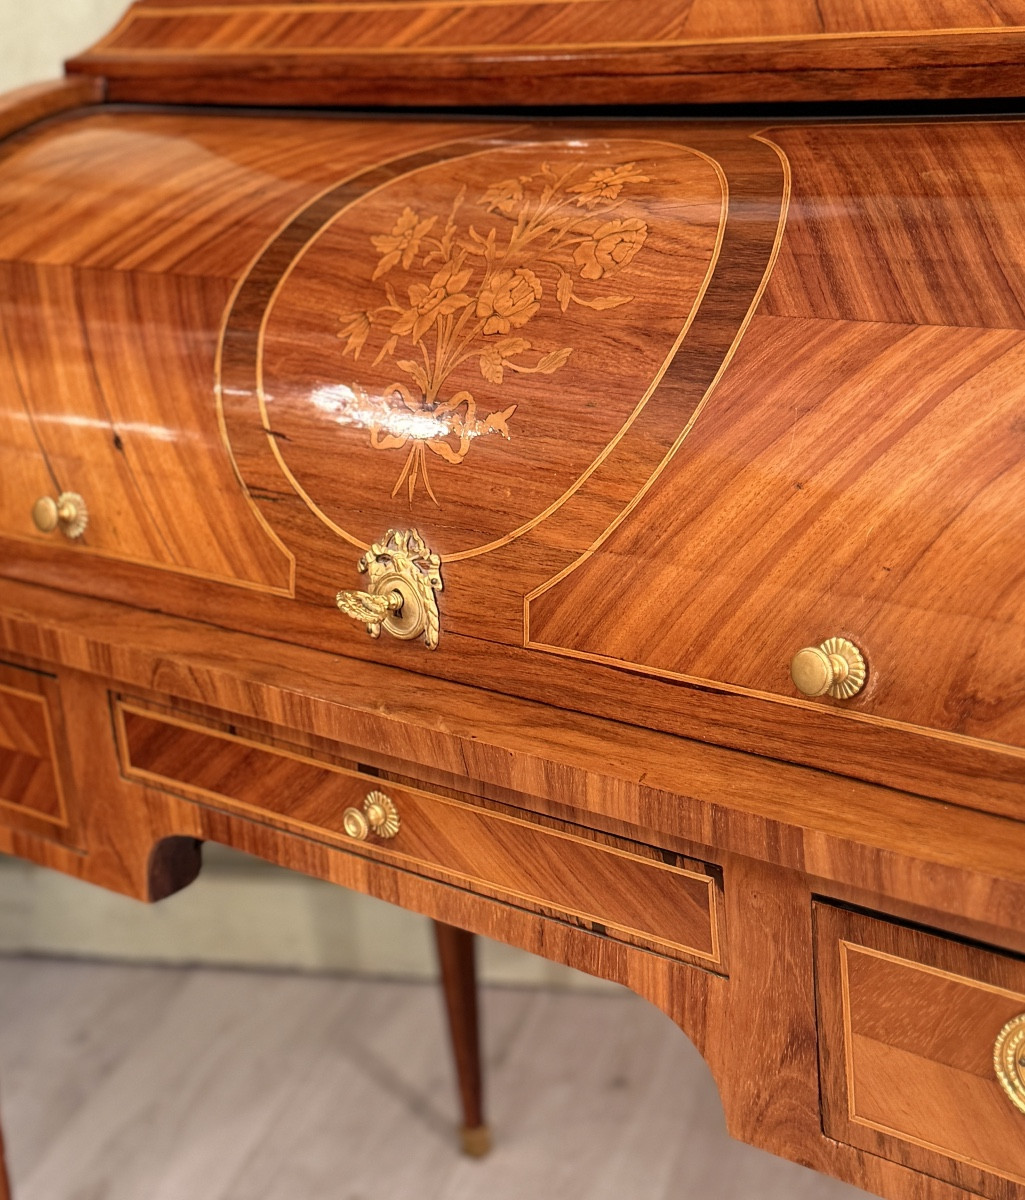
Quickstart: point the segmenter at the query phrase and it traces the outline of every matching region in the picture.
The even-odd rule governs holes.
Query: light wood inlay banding
[[[56,694],[49,678],[0,664],[0,807],[19,812],[57,827],[67,827],[67,811],[57,758],[50,708]]]

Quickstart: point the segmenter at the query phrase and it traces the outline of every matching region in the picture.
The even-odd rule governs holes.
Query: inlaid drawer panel
[[[442,795],[317,758],[304,751],[248,738],[235,731],[121,700],[115,701],[115,720],[123,774],[131,780],[173,792],[205,804],[338,845],[406,869],[537,911],[624,941],[725,972],[721,884],[715,869],[692,859],[486,801]],[[369,795],[382,791],[398,810],[398,830],[388,837],[358,826]]]
[[[816,948],[824,1131],[827,1135],[896,1160],[987,1197],[1020,1200],[1025,1186],[1025,1018],[1025,964],[1015,957],[823,904],[815,908]]]
[[[41,832],[61,830],[67,826],[67,810],[57,759],[57,739],[55,727],[59,720],[59,705],[56,680],[52,676],[0,663],[0,820],[7,824],[28,825]]]

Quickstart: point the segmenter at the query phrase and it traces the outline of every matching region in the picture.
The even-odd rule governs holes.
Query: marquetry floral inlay
[[[650,180],[631,162],[594,169],[577,165],[561,171],[545,162],[534,173],[497,181],[471,202],[463,186],[444,217],[405,206],[389,230],[370,238],[378,259],[370,282],[380,282],[382,304],[342,315],[338,335],[354,362],[374,350],[373,366],[389,360],[406,378],[380,391],[355,382],[345,389],[332,389],[339,419],[368,429],[374,450],[407,450],[392,496],[404,486],[411,504],[419,481],[437,504],[427,471],[428,453],[450,464],[462,464],[475,439],[493,434],[508,440],[517,404],[502,405],[499,397],[508,374],[550,376],[566,365],[575,347],[537,343],[529,334],[530,323],[545,308],[567,313],[571,305],[608,311],[634,299],[610,286],[616,274],[631,263],[644,245],[649,231],[643,219],[620,215],[624,190]],[[475,359],[482,381],[474,391],[448,386],[454,371]]]

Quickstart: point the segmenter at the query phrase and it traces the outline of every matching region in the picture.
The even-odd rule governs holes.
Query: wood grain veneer
[[[985,1197],[1014,1200],[1025,1186],[1025,1142],[1022,1135],[1022,1115],[1002,1092],[993,1065],[993,1043],[1004,1024],[1025,1011],[1025,964],[1021,960],[826,905],[815,906],[823,1086],[824,1126],[826,1133],[912,1165]]]
[[[53,675],[19,668],[0,662],[0,807],[4,810],[3,819],[21,828],[64,840],[73,836],[73,822],[69,807],[69,793],[73,795],[73,782],[69,779],[65,743],[65,730],[57,680]]]
[[[870,685],[854,703],[828,702],[854,719],[899,724],[915,711],[924,727],[970,738],[984,713],[987,741],[1006,742],[1023,682],[1017,648],[1025,642],[1004,604],[1022,585],[1021,526],[991,516],[1018,494],[1020,392],[1016,383],[1022,313],[1021,274],[1009,266],[1016,235],[1005,223],[1005,188],[1020,162],[1021,128],[986,124],[963,150],[953,151],[949,125],[788,128],[767,131],[790,162],[792,183],[786,229],[765,296],[712,400],[656,488],[564,575],[529,598],[530,638],[545,648],[704,684],[727,683],[754,694],[794,695],[787,675],[791,649],[836,634],[851,637],[868,657]],[[641,558],[653,564],[647,588],[632,588],[632,575],[615,567]],[[974,648],[957,666],[935,647],[967,643]],[[866,154],[857,189],[850,188],[853,142]],[[898,141],[908,156],[903,167],[881,165]],[[651,554],[653,528],[674,548],[673,554]],[[962,207],[969,177],[982,186],[970,202],[973,218]],[[573,618],[586,597],[592,619],[584,625]],[[981,582],[987,572],[1000,573],[990,592]]]
[[[335,656],[114,604],[8,582],[0,606],[0,639],[10,655],[63,665],[61,686],[67,705],[89,703],[91,735],[104,745],[113,736],[106,700],[96,701],[96,680],[140,696],[149,692],[246,718],[247,728],[262,721],[324,746],[349,747],[349,758],[386,769],[398,762],[419,778],[472,781],[497,799],[529,797],[533,810],[583,821],[618,832],[653,830],[664,845],[727,846],[733,851],[865,892],[865,879],[885,879],[886,894],[906,905],[942,910],[947,923],[963,918],[1000,929],[996,939],[1017,937],[1018,915],[1025,900],[1021,823],[821,772],[449,682],[414,677],[396,668]],[[121,866],[104,877],[109,886],[125,887]],[[965,871],[988,875],[988,885],[968,884]],[[86,754],[74,769],[80,775],[96,764]]]
[[[105,95],[104,81],[96,76],[71,74],[62,79],[33,84],[4,93],[0,98],[0,137],[4,137],[45,118],[64,112],[100,103]]]
[[[1025,6],[1005,3],[721,5],[656,1],[630,15],[605,0],[266,4],[143,2],[78,66],[108,83],[68,83],[0,111],[0,547],[0,673],[0,715],[0,787],[15,779],[17,808],[0,804],[0,849],[132,896],[158,900],[196,877],[202,840],[213,840],[624,984],[671,1016],[709,1062],[732,1134],[895,1200],[1018,1200],[1025,1192],[1021,1143],[981,1066],[997,1003],[1025,1002],[1025,647],[1021,455],[1025,305],[1020,241],[1025,127],[1019,120],[761,124],[757,122],[198,111],[195,104],[532,104],[1019,94]],[[414,525],[441,558],[440,648],[369,638],[334,607],[369,543]],[[863,648],[869,684],[845,703],[796,696],[786,668],[797,648],[842,633]],[[404,821],[394,844],[346,839],[340,814],[373,786],[395,795]],[[85,493],[91,522],[77,543],[31,526],[32,502],[65,489]],[[162,111],[96,106],[106,98],[191,102]],[[468,1048],[467,1121],[480,1115]],[[977,1128],[956,1107],[968,1094],[986,1118]],[[465,985],[449,997],[467,1015]]]
[[[1025,9],[1019,1],[950,0],[942,5],[913,0],[888,5],[800,0],[770,6],[708,0],[647,0],[624,27],[622,7],[613,0],[504,0],[496,3],[412,3],[320,2],[315,4],[138,0],[110,34],[70,64],[74,70],[102,72],[115,99],[277,104],[433,104],[557,104],[692,103],[781,100],[1017,95],[1015,64],[1025,28]]]
[[[146,606],[806,763],[1017,817],[1025,800],[1025,647],[1018,461],[1023,296],[1016,256],[1023,126],[1013,121],[838,125],[652,124],[396,121],[128,112],[85,114],[10,140],[0,171],[0,202],[11,206],[0,240],[3,321],[0,516],[6,575]],[[369,639],[334,610],[335,591],[358,584],[357,557],[370,540],[415,525],[443,559],[440,650]],[[869,686],[851,702],[797,696],[786,669],[795,650],[836,633],[850,637],[868,657]],[[93,518],[80,544],[36,533],[29,518],[34,496],[63,488],[89,493]],[[491,312],[479,268],[490,236],[503,253],[514,320]],[[432,338],[457,335],[479,340],[443,362]],[[430,307],[431,281],[441,271],[462,290]],[[438,373],[422,398],[410,352]],[[440,433],[409,437],[417,419],[438,422]],[[510,238],[520,217],[531,224],[512,257]],[[52,206],[39,212],[37,183]]]

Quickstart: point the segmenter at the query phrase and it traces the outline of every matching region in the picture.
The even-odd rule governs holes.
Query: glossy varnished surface
[[[72,824],[69,802],[73,795],[73,786],[67,776],[64,720],[56,680],[51,674],[21,669],[0,661],[0,811],[0,819],[22,829],[63,840],[70,836]]]
[[[0,137],[15,132],[35,122],[62,112],[101,102],[104,97],[105,87],[102,79],[83,75],[68,76],[62,79],[28,85],[0,95]]]
[[[208,579],[232,580],[263,591],[291,591],[291,555],[267,535],[241,493],[220,433],[216,401],[217,335],[233,284],[253,252],[281,219],[340,172],[378,153],[374,127],[336,122],[247,122],[246,150],[236,143],[241,127],[231,119],[182,128],[179,117],[132,117],[127,126],[104,114],[5,148],[0,165],[0,200],[6,217],[0,239],[0,308],[3,318],[0,508],[4,530],[18,537],[36,537],[30,518],[32,497],[72,488],[89,497],[90,525],[79,549],[109,558],[173,568]],[[411,130],[413,142],[436,139],[439,130],[426,126]]]
[[[692,415],[758,292],[774,247],[785,180],[778,154],[742,130],[710,150],[711,130],[687,139],[662,126],[639,140],[627,126],[528,127],[487,135],[453,125],[448,143],[427,154],[395,160],[357,176],[303,210],[262,252],[239,289],[225,323],[220,378],[226,431],[236,461],[266,520],[313,570],[297,574],[297,594],[317,606],[351,570],[352,546],[363,549],[391,528],[416,525],[445,565],[450,601],[444,629],[488,638],[519,641],[523,587],[558,570],[567,546],[585,547],[612,520]]]
[[[245,429],[255,423],[236,397],[250,384],[275,462],[265,485],[279,491],[287,480],[319,521],[361,548],[411,519],[430,522],[432,548],[448,561],[475,556],[538,524],[576,490],[632,423],[692,325],[716,266],[726,225],[727,180],[716,162],[672,138],[582,137],[522,131],[509,138],[472,138],[377,170],[332,193],[301,217],[305,228],[275,240],[249,274],[226,326],[222,373],[228,431],[244,478],[259,469]],[[260,316],[258,355],[251,364],[240,341],[250,332],[253,292],[273,281],[274,293]],[[277,280],[271,262],[287,246],[295,256]],[[344,462],[345,488],[338,488],[338,462]]]
[[[757,713],[769,699],[785,704],[767,727],[772,751],[893,782],[868,740],[933,731],[945,761],[1006,745],[1001,787],[942,786],[972,803],[1011,805],[1021,728],[1020,521],[1015,478],[1019,414],[1018,125],[780,126],[550,126],[121,113],[83,116],[7,142],[0,189],[11,216],[0,236],[5,302],[4,525],[8,571],[299,641],[523,692],[684,732],[757,744]],[[360,548],[400,526],[415,526],[443,560],[442,645],[435,655],[367,638],[333,611],[335,589],[354,585]],[[849,703],[798,700],[786,670],[794,650],[836,633],[851,637],[869,659],[869,689]],[[63,489],[88,496],[91,523],[79,546],[31,528],[31,499]],[[567,687],[552,654],[671,680],[661,707],[647,679]],[[719,697],[684,693],[689,682],[718,689]]]
[[[1024,649],[1021,623],[1020,400],[1020,125],[1014,122],[833,125],[536,124],[163,114],[125,111],[67,118],[7,141],[0,167],[4,395],[0,507],[7,573],[496,688],[819,765],[1010,813],[1021,813]],[[357,586],[360,549],[398,526],[416,527],[443,560],[440,650],[369,639],[333,609],[336,589]],[[867,690],[845,703],[799,699],[787,674],[793,652],[837,633],[860,645],[870,665]],[[79,544],[34,531],[31,502],[62,489],[86,495],[91,523]]]
[[[193,880],[203,839],[221,842],[625,984],[670,1015],[709,1062],[732,1134],[896,1200],[1020,1200],[1021,1150],[984,1059],[994,986],[1019,1002],[1025,902],[1025,668],[1022,485],[1022,126],[1014,121],[836,125],[268,115],[103,109],[56,117],[0,143],[0,656],[0,848],[123,893],[156,900]],[[83,66],[109,74],[108,97],[326,104],[363,96],[384,103],[496,102],[603,101],[714,99],[1020,92],[1021,15],[1012,5],[641,6],[627,44],[613,43],[625,11],[601,1],[181,5],[144,3]],[[358,554],[392,527],[418,527],[443,572],[440,648],[370,638],[335,610],[336,590],[359,584]],[[796,697],[786,669],[795,650],[846,635],[868,660],[867,688],[844,703]],[[372,784],[394,793],[404,820],[394,841],[347,842],[339,817]],[[37,495],[83,493],[90,523],[78,542],[30,525]],[[0,112],[4,130],[99,96],[77,81]],[[969,1092],[993,1118],[974,1133],[956,1102]],[[587,44],[559,42],[583,13]]]
[[[213,4],[195,0],[138,0],[115,29],[71,65],[107,76],[113,98],[234,103],[364,103],[433,104],[706,102],[871,97],[1018,95],[1014,70],[1025,30],[1025,9],[1019,0],[947,0],[943,4],[920,0],[881,4],[849,0],[790,0],[772,5],[718,0],[648,0],[626,13],[617,0],[412,0],[400,3],[371,0],[322,0],[309,4],[239,0]]]
[[[792,163],[793,193],[779,259],[762,304],[705,414],[665,474],[623,525],[562,581],[530,602],[531,639],[575,653],[621,659],[650,669],[763,693],[792,694],[787,665],[796,648],[841,633],[860,646],[869,661],[869,687],[855,701],[835,702],[836,710],[1021,747],[1025,733],[1025,570],[1025,525],[1021,510],[1025,347],[1016,186],[1025,140],[1017,123],[981,126],[904,126],[787,128],[769,131]],[[618,564],[642,560],[651,565],[651,590],[636,595]],[[650,554],[650,530],[657,527],[676,550],[658,560]],[[601,588],[597,619],[583,627],[573,614]],[[661,599],[672,592],[671,614]]]
[[[413,677],[402,669],[353,660],[126,607],[14,583],[6,586],[0,612],[0,636],[10,655],[64,665],[61,689],[66,707],[77,706],[78,746],[86,755],[72,760],[71,770],[85,782],[87,797],[103,791],[94,780],[83,727],[114,755],[110,704],[94,704],[98,683],[142,697],[155,687],[176,698],[175,707],[217,721],[217,712],[236,714],[248,729],[289,730],[286,740],[385,770],[401,771],[430,784],[453,785],[502,802],[527,796],[533,810],[626,834],[643,829],[660,844],[728,845],[734,852],[827,880],[845,894],[857,895],[866,878],[885,878],[887,893],[909,914],[941,911],[943,925],[960,930],[959,918],[993,926],[989,936],[1025,953],[1025,934],[1017,928],[1025,893],[1025,861],[1020,824],[862,782],[449,682]],[[100,856],[85,867],[106,885],[142,889],[145,883],[123,878],[123,863]],[[991,885],[968,887],[965,872],[992,876]],[[54,864],[70,870],[70,861],[46,846]],[[100,841],[114,835],[99,812]]]

